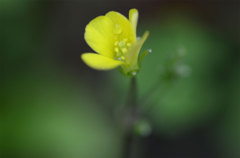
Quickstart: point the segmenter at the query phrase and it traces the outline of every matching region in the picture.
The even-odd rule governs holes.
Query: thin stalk
[[[134,154],[134,153],[135,136],[133,130],[134,124],[137,118],[137,97],[137,84],[136,77],[132,77],[131,80],[128,96],[126,104],[127,112],[125,126],[126,124],[126,132],[124,136],[123,158],[133,158]]]
[[[136,77],[132,77],[131,79],[130,86],[129,90],[128,97],[126,105],[129,107],[136,107],[137,105],[137,84]]]

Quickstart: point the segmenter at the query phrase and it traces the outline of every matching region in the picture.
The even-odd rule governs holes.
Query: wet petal
[[[98,53],[108,57],[113,58],[114,56],[113,47],[115,46],[113,45],[114,39],[113,31],[114,29],[114,25],[111,19],[105,16],[99,16],[94,19],[86,26],[85,33],[85,39],[88,44],[92,49]]]
[[[139,14],[137,9],[131,9],[129,12],[129,20],[132,26],[133,30],[136,36],[137,25],[138,21],[138,18]]]
[[[109,58],[102,55],[101,55],[94,53],[85,53],[81,55],[81,57],[85,64],[86,64],[90,67],[94,69],[101,70],[108,70],[113,69],[121,65],[122,63],[123,65],[123,62]]]
[[[113,11],[111,11],[106,14],[106,17],[108,17],[113,21],[115,28],[115,35],[117,35],[120,37],[118,38],[124,39],[126,38],[130,40],[130,42],[134,42],[136,41],[136,37],[131,24],[127,18],[121,14],[117,12]]]

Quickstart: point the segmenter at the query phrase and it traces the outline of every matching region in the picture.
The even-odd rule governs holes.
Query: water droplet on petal
[[[148,49],[148,52],[151,53],[152,53],[152,49]]]
[[[120,34],[122,31],[121,27],[117,24],[116,23],[114,31],[116,34]]]
[[[135,71],[131,73],[133,74],[131,75],[136,76],[136,72]]]
[[[127,46],[130,47],[131,45],[131,43],[127,43]]]

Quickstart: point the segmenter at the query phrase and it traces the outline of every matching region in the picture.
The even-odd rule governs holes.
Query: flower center
[[[122,61],[126,60],[125,59],[125,56],[128,51],[129,47],[132,45],[129,41],[128,43],[128,39],[124,38],[126,39],[120,40],[122,41],[118,41],[116,40],[114,44],[115,59]]]

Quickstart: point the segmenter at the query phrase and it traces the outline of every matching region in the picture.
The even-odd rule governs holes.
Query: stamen
[[[119,44],[119,46],[120,48],[125,47],[125,42],[124,41],[120,41]]]
[[[120,59],[125,60],[125,57],[123,56],[120,57],[122,58]]]
[[[127,48],[123,48],[120,50],[124,53],[126,53],[127,52]]]
[[[115,49],[114,47],[115,57],[117,60],[124,61],[126,59],[125,55],[128,51],[128,48],[131,47],[132,44],[130,42],[126,42],[129,40],[126,38],[120,40],[119,39],[115,39],[117,40],[114,42]]]
[[[116,57],[118,57],[122,55],[123,54],[119,51],[120,52],[116,52]]]
[[[119,52],[119,48],[115,47],[114,50],[117,54]]]

